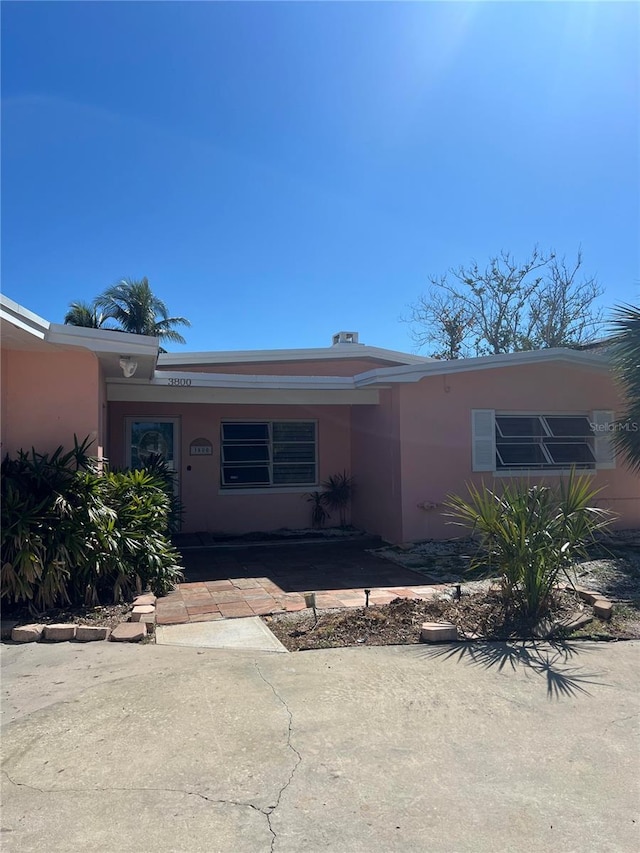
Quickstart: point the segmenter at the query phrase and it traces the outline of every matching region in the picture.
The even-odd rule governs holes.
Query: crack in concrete
[[[13,779],[7,771],[3,769],[2,773],[10,783],[17,787],[23,787],[44,794],[52,794],[104,792],[148,792],[177,793],[189,796],[195,796],[210,802],[251,808],[264,814],[264,810],[252,803],[225,799],[213,798],[196,791],[166,787],[115,786],[77,789],[73,788],[43,788]]]
[[[617,718],[609,722],[605,727],[603,731],[603,734],[607,732],[610,727],[619,723],[629,720],[633,719],[640,716],[640,712],[621,718]]]
[[[279,805],[284,792],[291,784],[297,769],[302,760],[302,756],[291,742],[293,722],[293,715],[287,704],[271,682],[267,679],[260,669],[258,663],[254,661],[255,668],[261,679],[267,684],[283,707],[288,715],[288,722],[286,746],[295,754],[296,759],[288,778],[279,790],[274,805],[263,808],[249,802],[213,798],[199,792],[182,789],[159,787],[131,787],[119,786],[77,789],[73,788],[50,789],[37,787],[28,783],[15,781],[3,767],[2,772],[11,784],[17,787],[23,787],[44,794],[53,794],[122,791],[129,792],[141,792],[152,791],[164,793],[177,793],[189,796],[195,796],[208,802],[229,806],[249,808],[263,815],[266,819],[269,831],[271,835],[270,853],[274,852],[277,835],[272,825],[271,817]]]
[[[249,808],[261,814],[266,818],[269,829],[272,835],[271,851],[275,840],[275,834],[271,828],[269,819],[270,811],[259,807],[252,803],[218,798],[213,798],[196,791],[164,787],[135,787],[117,786],[79,789],[71,788],[62,788],[58,789],[42,788],[23,782],[17,781],[11,777],[7,771],[3,769],[2,773],[14,787],[23,787],[44,794],[59,794],[103,792],[148,792],[175,793],[197,797],[208,802],[222,805]]]
[[[270,807],[263,812],[267,819],[272,838],[270,850],[273,853],[277,836],[271,822],[271,816],[279,806],[283,793],[291,784],[297,769],[303,759],[300,753],[291,742],[293,722],[293,715],[286,702],[278,692],[274,686],[265,676],[258,665],[257,661],[254,661],[255,668],[259,676],[270,688],[275,696],[282,705],[288,715],[287,746],[296,756],[295,762],[288,779],[282,786],[279,791],[274,806]]]

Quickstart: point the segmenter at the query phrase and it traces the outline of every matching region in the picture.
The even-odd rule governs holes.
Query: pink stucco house
[[[184,531],[243,532],[309,526],[310,508],[303,496],[332,474],[348,470],[358,483],[351,511],[351,523],[394,543],[451,536],[457,531],[446,524],[441,505],[449,493],[464,493],[466,481],[496,487],[513,477],[552,481],[567,474],[572,465],[588,473],[602,489],[601,503],[618,513],[618,527],[640,527],[640,479],[615,458],[608,428],[622,404],[603,353],[556,349],[443,362],[362,344],[355,333],[338,333],[327,348],[159,354],[157,338],[52,324],[5,297],[0,297],[2,361],[1,388],[1,453],[34,446],[42,451],[72,445],[74,434],[93,437],[95,454],[104,455],[116,466],[139,464],[150,451],[162,451],[174,467],[185,511]]]

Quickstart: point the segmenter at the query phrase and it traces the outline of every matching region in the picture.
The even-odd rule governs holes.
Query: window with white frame
[[[261,488],[316,485],[317,479],[317,430],[315,421],[236,421],[221,423],[221,485],[225,488]]]
[[[473,410],[472,415],[473,443],[473,471],[516,472],[520,471],[529,473],[575,469],[584,471],[615,467],[610,426],[613,420],[613,412],[596,411],[589,414],[547,414],[496,412],[492,410]]]

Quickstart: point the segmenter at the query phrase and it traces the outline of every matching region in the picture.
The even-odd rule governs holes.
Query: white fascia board
[[[285,362],[294,361],[320,361],[349,358],[374,358],[380,360],[394,361],[403,365],[424,364],[434,360],[429,358],[360,344],[343,344],[325,348],[266,350],[233,351],[180,353],[171,353],[159,354],[158,367],[238,363]]]
[[[561,348],[548,349],[453,360],[434,360],[428,364],[385,368],[379,368],[359,374],[354,377],[356,387],[379,386],[383,384],[411,383],[419,381],[427,376],[452,374],[472,371],[512,367],[558,361],[607,372],[610,368],[606,355]]]
[[[158,403],[197,404],[282,405],[376,405],[379,401],[379,389],[347,390],[325,389],[269,388],[248,389],[250,388],[182,387],[160,385],[134,380],[119,380],[107,379],[107,401],[114,401],[140,403],[149,402]]]
[[[97,353],[128,355],[153,356],[158,352],[159,338],[103,329],[94,329],[63,324],[51,324],[46,338],[49,343],[65,346],[83,347]]]
[[[51,324],[47,320],[32,312],[22,306],[4,295],[0,294],[0,317],[16,327],[28,332],[38,339],[44,340]]]
[[[156,370],[149,382],[142,380],[127,380],[126,385],[143,384],[157,387],[184,388],[236,389],[252,391],[270,390],[347,391],[357,390],[353,377],[343,377],[323,376],[317,377],[268,375],[216,374],[189,372],[160,371]],[[117,382],[122,380],[115,378],[107,382]]]

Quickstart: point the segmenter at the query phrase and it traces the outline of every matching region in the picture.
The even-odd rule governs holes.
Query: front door
[[[129,467],[136,469],[144,468],[145,463],[152,454],[162,456],[170,469],[174,472],[174,487],[177,495],[179,491],[179,418],[127,418],[127,463]]]

